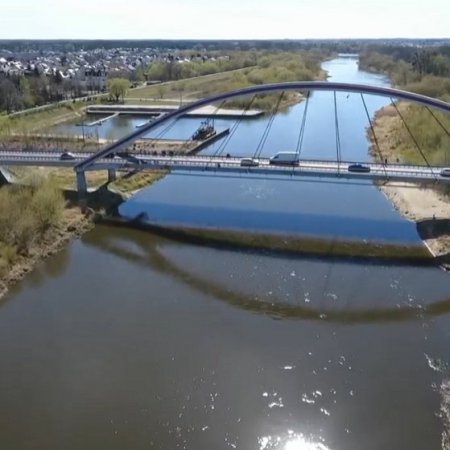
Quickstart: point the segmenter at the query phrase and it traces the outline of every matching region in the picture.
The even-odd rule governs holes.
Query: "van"
[[[269,163],[272,165],[298,165],[299,163],[299,154],[296,152],[280,152],[270,158]]]

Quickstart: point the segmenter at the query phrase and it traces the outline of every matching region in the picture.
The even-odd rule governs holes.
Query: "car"
[[[443,177],[450,177],[450,168],[445,168],[440,171],[440,176]]]
[[[371,167],[360,164],[352,164],[348,166],[348,171],[351,172],[368,173],[370,172],[370,168]]]
[[[259,166],[259,161],[252,158],[243,158],[242,160],[241,158],[240,165],[242,167],[255,167]]]
[[[145,161],[132,155],[127,155],[129,156],[124,157],[125,160],[130,163],[141,165],[141,164],[145,164]]]
[[[299,154],[296,152],[280,152],[270,158],[269,163],[272,165],[299,165]]]
[[[75,158],[75,157],[72,153],[68,152],[64,152],[60,155],[59,159],[63,161],[66,160],[74,160]]]

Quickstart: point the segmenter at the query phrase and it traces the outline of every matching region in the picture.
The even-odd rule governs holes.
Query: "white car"
[[[242,167],[255,167],[259,166],[259,164],[258,160],[251,158],[243,158],[242,160],[241,158],[240,165]]]
[[[450,168],[445,168],[440,171],[440,176],[443,177],[450,177]]]

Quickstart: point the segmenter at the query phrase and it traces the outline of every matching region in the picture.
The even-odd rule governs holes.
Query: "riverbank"
[[[72,187],[73,172],[57,178],[53,172],[43,173],[39,170],[39,175],[50,177],[55,184],[64,192],[65,202],[65,207],[58,222],[48,227],[45,233],[28,247],[26,252],[11,251],[11,260],[5,261],[1,253],[0,258],[0,299],[7,293],[8,289],[37,267],[44,259],[59,252],[71,241],[80,237],[85,233],[93,229],[97,221],[102,217],[116,213],[119,206],[124,200],[141,189],[148,186],[162,178],[167,174],[163,171],[138,173],[125,176],[110,184],[103,184],[96,190],[88,194],[85,204],[81,205],[78,199],[78,194]],[[28,173],[28,179],[32,178],[32,174]]]
[[[419,235],[433,255],[442,262],[443,267],[450,271],[450,226],[444,226],[450,217],[450,198],[443,187],[426,187],[411,183],[390,183],[388,184],[380,184],[379,188],[392,203],[397,211],[407,219],[416,223]],[[393,106],[389,105],[376,113],[374,125],[381,153],[381,157],[376,148],[372,139],[371,153],[373,158],[378,161],[386,158],[388,162],[408,162],[405,154],[398,139],[398,131],[402,124]],[[398,106],[401,112],[405,112],[409,105],[401,102]]]
[[[14,263],[9,267],[7,272],[0,277],[0,299],[7,293],[9,288],[20,280],[27,274],[33,270],[41,261],[61,250],[71,240],[79,237],[84,233],[93,228],[94,223],[91,219],[89,214],[83,214],[79,208],[75,207],[70,207],[65,209],[60,224],[48,230],[42,240],[31,246],[26,255],[19,255]]]

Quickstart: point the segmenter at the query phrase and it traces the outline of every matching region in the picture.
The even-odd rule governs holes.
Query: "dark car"
[[[64,160],[74,160],[75,158],[75,156],[69,152],[64,152],[60,155],[59,159],[63,161]]]
[[[360,164],[352,164],[348,166],[348,170],[349,172],[368,173],[370,172],[370,167]]]

